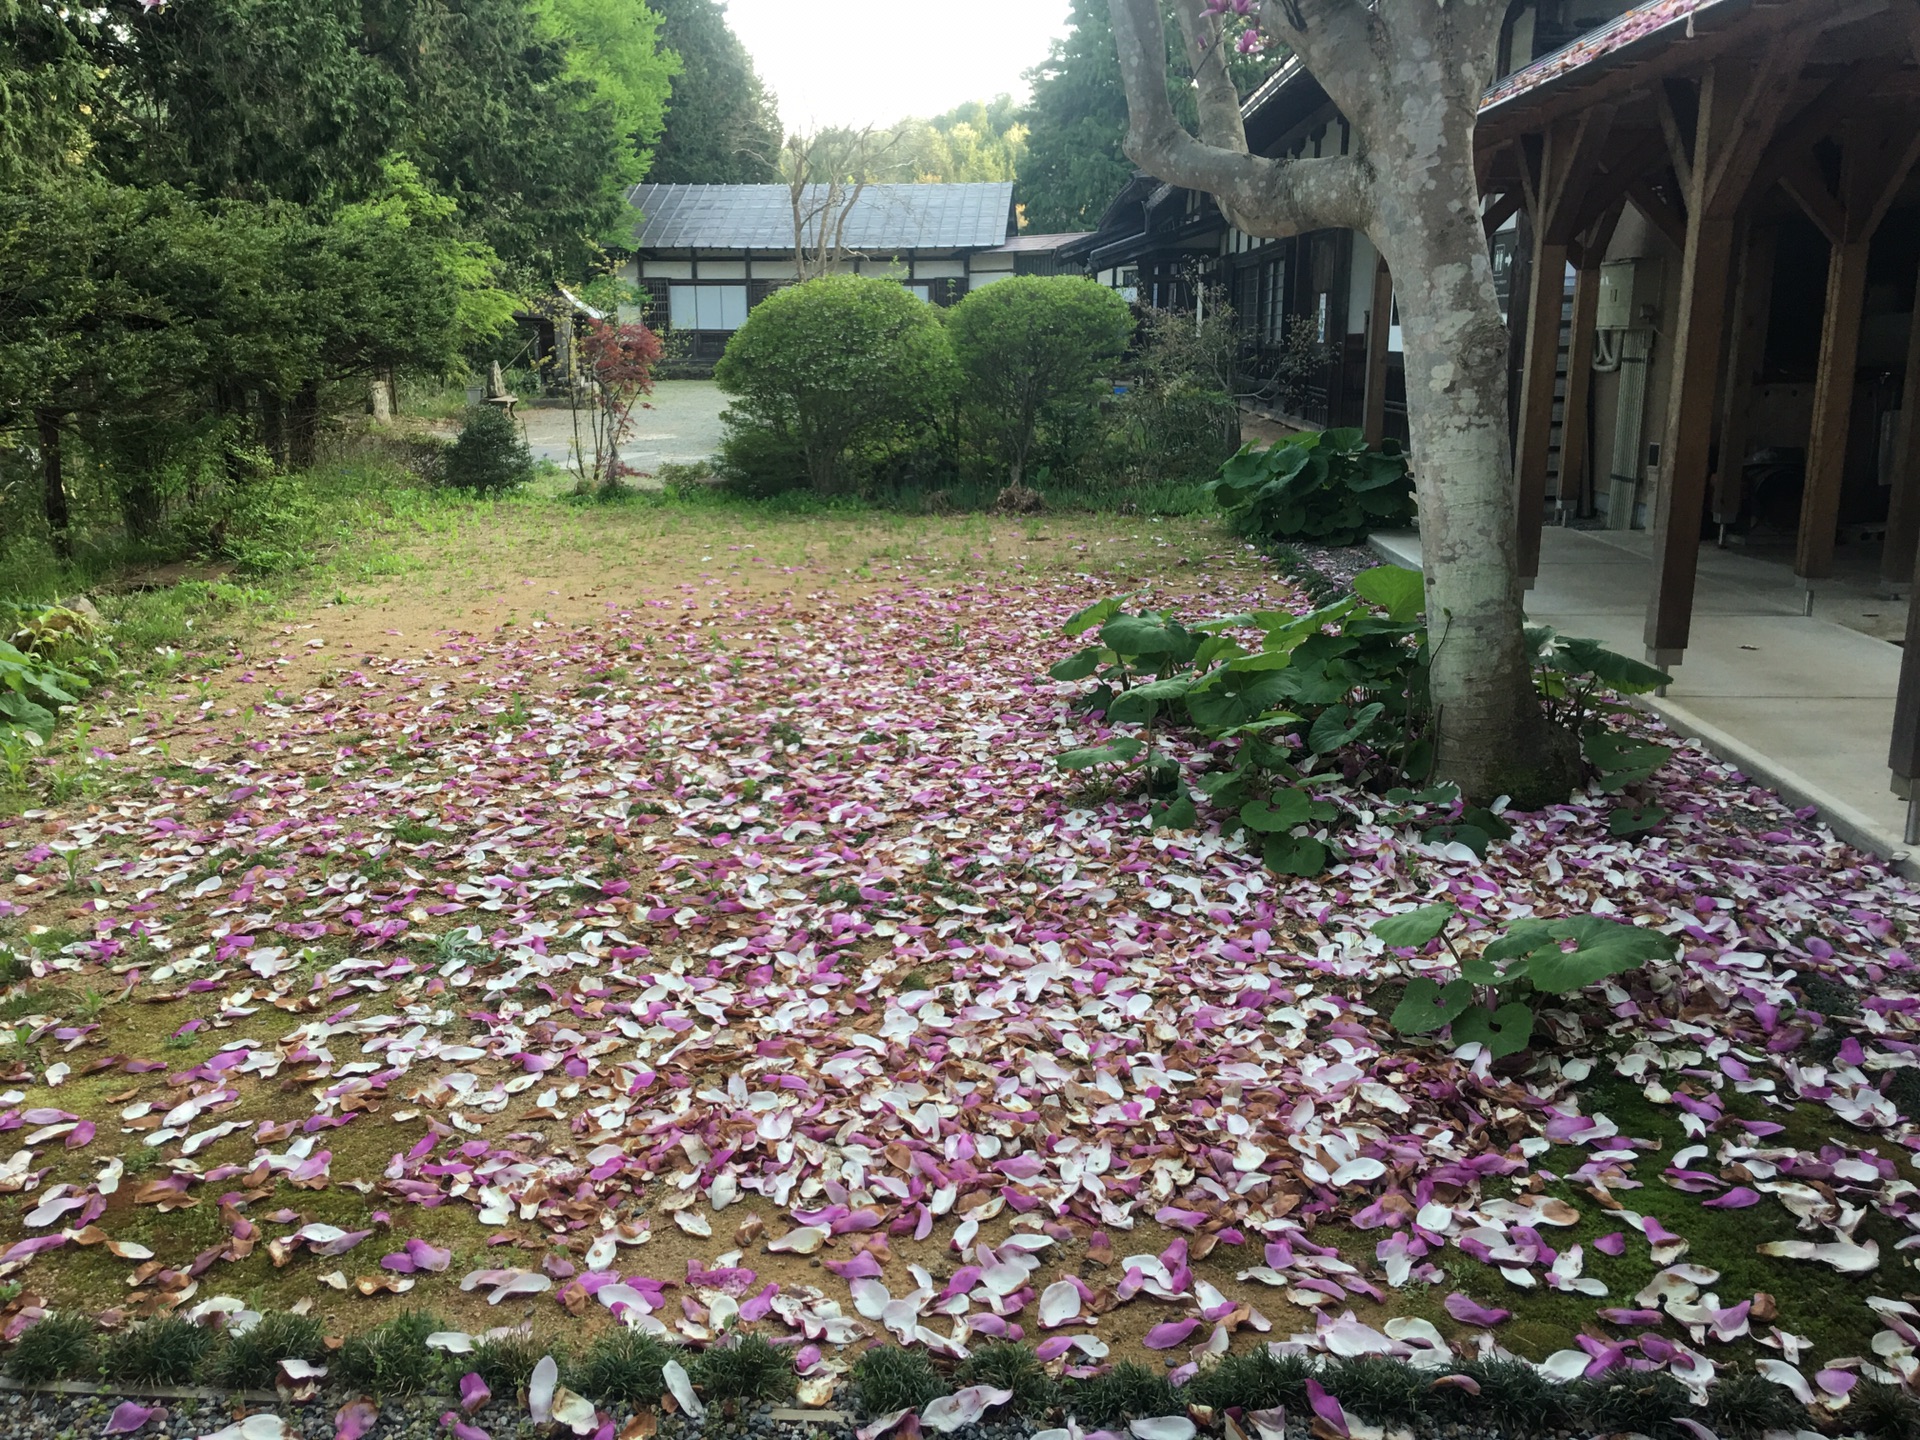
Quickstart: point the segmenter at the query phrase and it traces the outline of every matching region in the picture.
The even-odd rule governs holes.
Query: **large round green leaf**
[[[1420,948],[1439,936],[1459,910],[1450,902],[1442,901],[1380,920],[1372,925],[1371,932],[1391,948],[1400,949]]]
[[[1263,833],[1283,833],[1311,819],[1311,801],[1305,791],[1294,789],[1279,789],[1274,791],[1268,801],[1252,800],[1241,807],[1239,819],[1248,829]]]
[[[1362,572],[1353,579],[1352,586],[1355,593],[1387,611],[1390,618],[1402,622],[1414,620],[1425,605],[1424,580],[1421,572],[1400,566],[1382,565]]]
[[[1451,1038],[1456,1045],[1476,1041],[1486,1045],[1493,1056],[1499,1058],[1525,1049],[1530,1040],[1534,1022],[1533,1012],[1525,1003],[1511,1002],[1490,1013],[1476,1008],[1452,1023]]]
[[[1443,987],[1430,978],[1419,976],[1409,980],[1401,1000],[1390,1017],[1390,1023],[1402,1034],[1425,1034],[1449,1024],[1467,1011],[1475,999],[1474,987],[1463,979],[1453,980]]]
[[[1556,944],[1533,949],[1525,974],[1537,989],[1551,993],[1569,993],[1612,975],[1635,969],[1652,961],[1672,958],[1678,945],[1671,937],[1647,928],[1591,916],[1582,916],[1549,922],[1546,929]],[[1570,941],[1572,949],[1560,948]]]
[[[1317,839],[1300,838],[1285,834],[1275,834],[1266,839],[1263,852],[1266,865],[1276,873],[1310,877],[1324,872],[1330,858],[1328,847]]]
[[[1091,768],[1098,765],[1125,763],[1140,754],[1145,747],[1142,741],[1129,737],[1117,737],[1099,746],[1079,749],[1064,753],[1056,758],[1055,765],[1064,770],[1078,770]]]

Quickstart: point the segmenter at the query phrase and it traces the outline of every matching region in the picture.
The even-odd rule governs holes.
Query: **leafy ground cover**
[[[421,517],[384,577],[326,591],[136,702],[87,714],[85,791],[0,821],[6,978],[0,1229],[9,1339],[54,1311],[125,1329],[160,1316],[307,1315],[323,1336],[366,1335],[331,1359],[373,1389],[424,1385],[425,1335],[462,1370],[488,1333],[501,1386],[533,1385],[539,1358],[654,1388],[646,1354],[586,1363],[593,1339],[625,1325],[703,1357],[735,1330],[783,1343],[811,1397],[858,1395],[844,1372],[873,1340],[924,1352],[965,1398],[931,1414],[954,1424],[1016,1385],[1097,1384],[1113,1362],[1143,1363],[1096,1392],[1117,1420],[1267,1343],[1351,1366],[1390,1355],[1444,1376],[1500,1347],[1565,1380],[1667,1375],[1685,1400],[1747,1375],[1841,1415],[1852,1391],[1912,1374],[1913,1046],[1912,891],[1700,753],[1683,746],[1651,785],[1670,819],[1652,836],[1612,837],[1602,794],[1520,816],[1484,859],[1392,824],[1366,793],[1323,778],[1346,858],[1312,880],[1280,875],[1204,808],[1191,829],[1149,831],[1147,801],[1054,765],[1087,726],[1046,672],[1068,615],[1118,589],[1181,614],[1312,608],[1298,590],[1216,531],[1178,524],[824,517],[792,522],[663,505],[567,510],[522,504]],[[1445,953],[1388,950],[1373,922],[1445,898],[1470,937],[1527,917],[1598,913],[1673,936],[1679,954],[1545,1008],[1550,1043],[1499,1063],[1399,1036],[1387,1022],[1408,979],[1447,968]],[[763,1384],[756,1364],[724,1352],[687,1372],[710,1386]],[[208,1363],[275,1367],[278,1357],[224,1339]],[[1191,779],[1226,759],[1198,742],[1175,749]],[[925,1389],[909,1368],[886,1393]]]

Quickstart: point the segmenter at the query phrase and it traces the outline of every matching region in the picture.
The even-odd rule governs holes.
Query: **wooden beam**
[[[1762,367],[1769,324],[1778,232],[1777,224],[1750,220],[1740,251],[1726,368],[1726,388],[1721,411],[1720,439],[1714,487],[1714,517],[1721,525],[1735,524],[1744,503],[1744,467],[1751,426],[1753,388]]]
[[[1850,225],[1869,236],[1875,234],[1920,158],[1920,126],[1904,115],[1897,124],[1880,126],[1876,135],[1867,141],[1874,150],[1862,163],[1861,193],[1848,197]]]
[[[1840,201],[1836,199],[1810,154],[1803,154],[1784,168],[1780,181],[1781,185],[1822,233],[1830,245],[1841,244],[1847,229],[1847,218]]]
[[[1389,345],[1392,313],[1393,291],[1391,276],[1385,260],[1381,258],[1377,262],[1373,279],[1371,300],[1366,329],[1366,368],[1363,428],[1368,445],[1377,445],[1384,435],[1386,390],[1389,368]]]
[[[1685,82],[1667,82],[1655,87],[1653,94],[1654,102],[1669,160],[1683,192],[1691,189],[1690,168],[1690,138],[1684,131],[1674,104],[1674,87]]]
[[[1524,583],[1538,576],[1546,485],[1569,247],[1563,242],[1549,241],[1536,229],[1516,453],[1516,474],[1519,570]]]
[[[1678,249],[1684,251],[1687,241],[1687,219],[1656,192],[1644,177],[1628,185],[1625,191],[1626,198],[1645,219]]]
[[[1566,243],[1583,227],[1581,219],[1585,195],[1592,183],[1615,118],[1615,107],[1602,104],[1549,128],[1545,136],[1542,173],[1535,214],[1537,224],[1551,242]]]
[[[1639,131],[1615,139],[1597,165],[1595,176],[1588,186],[1572,226],[1577,230],[1587,230],[1624,197],[1630,184],[1669,162],[1662,139],[1658,133]]]
[[[1808,149],[1831,133],[1843,118],[1885,78],[1902,68],[1899,57],[1878,57],[1857,62],[1833,79],[1808,103],[1783,124],[1755,172],[1754,183],[1757,188],[1771,188]]]
[[[1916,277],[1915,308],[1910,323],[1900,424],[1894,450],[1890,506],[1881,564],[1882,582],[1889,588],[1901,588],[1911,581],[1920,551],[1920,276]],[[1914,612],[1920,612],[1920,605],[1913,605]]]
[[[1728,216],[1741,206],[1786,109],[1791,103],[1805,59],[1816,35],[1812,26],[1782,37],[1766,50],[1739,84],[1740,92],[1723,134],[1714,136],[1703,157],[1697,134],[1694,167],[1708,167],[1697,188],[1701,206]],[[1707,85],[1728,67],[1713,67],[1701,89],[1701,117],[1696,129],[1704,126]],[[1690,211],[1696,187],[1689,187]]]
[[[1508,189],[1490,200],[1483,216],[1483,225],[1489,242],[1505,223],[1522,209],[1523,197],[1518,189]]]

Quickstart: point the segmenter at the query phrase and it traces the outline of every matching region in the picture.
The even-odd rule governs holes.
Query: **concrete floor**
[[[1891,641],[1903,633],[1907,602],[1876,599],[1867,577],[1819,583],[1808,616],[1805,593],[1787,565],[1734,550],[1703,546],[1690,646],[1664,697],[1647,697],[1648,706],[1671,725],[1798,804],[1816,806],[1836,833],[1917,873],[1902,839],[1907,805],[1890,791],[1887,756],[1902,649]],[[1652,574],[1650,533],[1548,529],[1543,534],[1541,574],[1527,601],[1528,617],[1569,635],[1591,637],[1624,654],[1644,656],[1643,627]],[[1411,532],[1376,533],[1371,544],[1388,560],[1418,568],[1419,538]]]

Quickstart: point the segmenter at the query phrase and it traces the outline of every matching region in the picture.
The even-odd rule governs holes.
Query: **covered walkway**
[[[1813,805],[1842,839],[1900,863],[1901,870],[1920,879],[1903,838],[1907,805],[1888,786],[1887,748],[1900,670],[1907,603],[1877,599],[1871,577],[1830,579],[1815,596],[1813,615],[1804,614],[1808,595],[1790,565],[1708,546],[1700,549],[1691,641],[1668,693],[1645,701],[1668,724],[1799,805]],[[1542,532],[1538,583],[1528,594],[1528,618],[1569,635],[1591,637],[1624,654],[1640,656],[1656,537],[1647,531],[1583,531],[1549,526]],[[1375,534],[1373,548],[1391,562],[1420,568],[1420,545],[1413,531]]]

